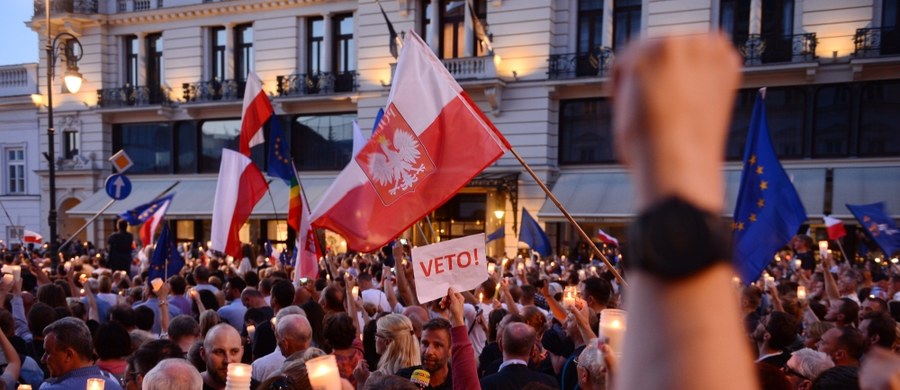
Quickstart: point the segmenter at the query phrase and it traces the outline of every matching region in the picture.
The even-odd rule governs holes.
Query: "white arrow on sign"
[[[121,190],[125,185],[125,183],[121,176],[117,176],[116,180],[112,183],[115,188],[115,198],[117,199],[121,197]]]

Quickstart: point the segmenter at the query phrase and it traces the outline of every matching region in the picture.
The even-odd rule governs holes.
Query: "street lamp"
[[[48,222],[50,230],[49,248],[49,255],[52,265],[51,269],[55,272],[58,265],[57,249],[57,226],[56,191],[55,150],[55,133],[53,115],[53,83],[55,67],[59,54],[63,54],[67,69],[64,75],[64,81],[69,93],[76,93],[80,88],[82,81],[82,77],[78,70],[77,62],[82,58],[82,45],[75,36],[66,32],[59,33],[56,37],[51,39],[50,0],[45,0],[45,16],[47,35],[46,46],[47,72],[48,150],[44,155],[48,162],[49,170],[49,203]]]

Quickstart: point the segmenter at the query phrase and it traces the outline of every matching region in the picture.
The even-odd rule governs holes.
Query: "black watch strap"
[[[670,197],[641,213],[629,230],[629,238],[624,261],[626,268],[639,270],[667,280],[677,280],[691,276],[719,262],[728,262],[731,256],[731,231],[721,217],[700,209],[677,197]]]

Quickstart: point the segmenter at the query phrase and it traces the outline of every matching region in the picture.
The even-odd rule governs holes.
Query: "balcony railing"
[[[603,47],[586,54],[577,53],[549,55],[548,63],[548,76],[550,80],[559,79],[568,79],[582,77],[605,77],[611,69],[612,63],[614,59],[614,54],[612,49],[608,47]]]
[[[874,57],[900,54],[900,27],[893,27],[869,28],[858,28],[854,37],[855,49],[854,56],[859,57]]]
[[[50,6],[51,15],[62,13],[79,14],[94,14],[98,13],[99,7],[99,0],[34,0],[34,17],[42,16],[41,17],[45,16],[45,1],[51,1]]]
[[[447,59],[442,59],[442,63],[455,79],[459,81],[468,80],[497,78],[497,73],[495,63],[495,58],[492,54],[488,56],[455,58]]]
[[[746,66],[777,63],[800,62],[811,62],[817,58],[815,54],[817,40],[815,32],[794,35],[764,34],[734,35],[734,42],[739,51],[744,58]]]
[[[357,73],[353,71],[348,72],[332,73],[326,72],[307,74],[296,74],[277,76],[276,79],[278,96],[284,97],[289,96],[323,95],[336,93],[351,92],[357,90]]]
[[[102,108],[113,108],[134,107],[160,105],[166,106],[172,105],[172,101],[169,99],[171,88],[165,87],[152,88],[145,86],[140,86],[134,87],[127,85],[120,88],[109,88],[97,90],[98,98],[98,106]]]
[[[246,83],[244,81],[230,80],[219,81],[214,79],[210,81],[203,81],[195,83],[183,83],[183,99],[185,103],[195,103],[239,100],[243,98],[244,91]]]

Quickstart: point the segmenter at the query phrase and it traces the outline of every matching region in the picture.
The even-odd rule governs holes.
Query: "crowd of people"
[[[758,282],[734,280],[734,267],[727,262],[727,243],[709,222],[721,215],[724,191],[721,175],[726,126],[739,78],[739,58],[728,39],[714,34],[643,41],[618,54],[613,77],[616,152],[634,175],[637,216],[628,237],[623,283],[598,261],[557,258],[492,258],[486,281],[472,291],[448,290],[444,299],[420,303],[408,248],[396,243],[387,254],[329,254],[321,260],[315,280],[293,277],[291,268],[255,255],[249,246],[243,259],[225,259],[185,247],[186,267],[161,281],[148,280],[147,264],[137,259],[125,270],[117,256],[91,252],[56,265],[42,256],[6,256],[3,263],[21,267],[20,275],[0,278],[0,343],[6,363],[0,378],[7,390],[21,383],[44,389],[84,389],[89,379],[104,379],[106,389],[225,389],[229,363],[250,363],[253,389],[312,389],[306,361],[332,354],[345,389],[712,389],[900,389],[896,302],[900,296],[900,269],[888,262],[835,261],[834,255],[813,252],[810,237],[795,237],[790,252],[771,264]],[[605,309],[626,308],[625,345],[614,350],[612,338],[597,332]],[[684,215],[703,223],[686,225]]]

